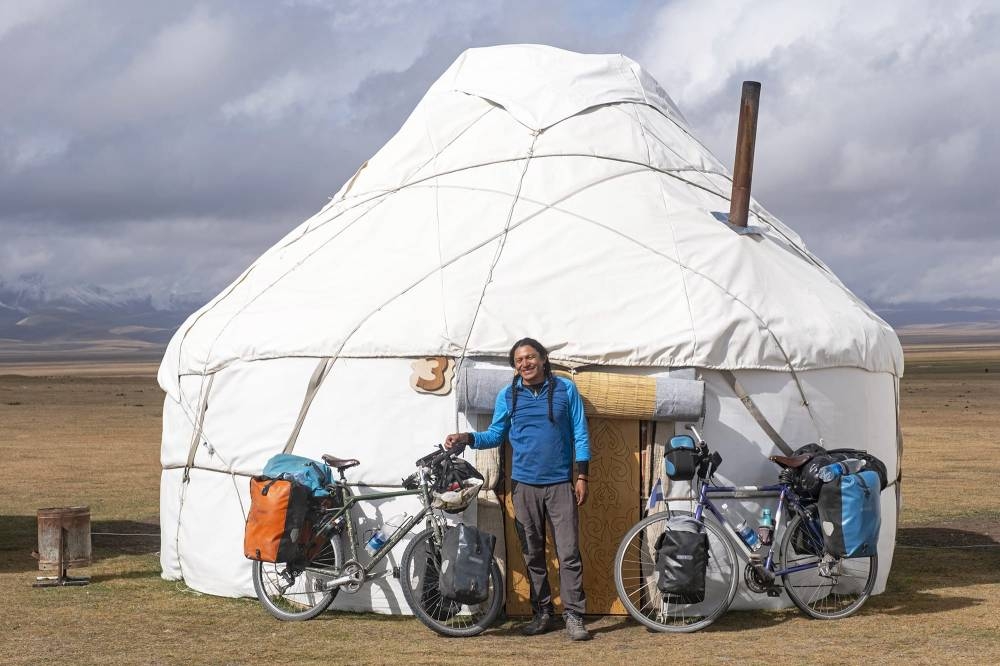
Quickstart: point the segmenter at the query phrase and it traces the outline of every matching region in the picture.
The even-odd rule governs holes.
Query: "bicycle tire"
[[[491,557],[489,597],[481,604],[465,605],[443,598],[437,588],[441,560],[440,545],[435,542],[433,529],[428,528],[412,538],[401,559],[399,578],[405,599],[417,618],[430,629],[443,636],[450,637],[468,637],[478,635],[491,626],[500,613],[503,601],[503,581],[500,569],[495,557]]]
[[[271,615],[282,621],[302,621],[311,619],[326,611],[340,589],[323,590],[322,584],[340,574],[340,568],[343,561],[339,534],[335,535],[320,551],[315,557],[306,564],[270,563],[257,561],[253,563],[252,575],[254,588],[259,601]]]
[[[779,551],[783,570],[790,567],[816,563],[817,567],[793,573],[782,574],[783,586],[790,599],[806,615],[815,619],[829,620],[845,618],[857,612],[869,597],[874,586],[878,569],[877,555],[858,558],[843,558],[833,561],[830,575],[824,575],[819,568],[823,552],[821,539],[806,528],[801,515],[794,515],[783,535]],[[800,552],[796,545],[808,552]]]
[[[684,516],[693,517],[688,511],[674,511],[653,514],[635,524],[623,537],[614,559],[614,580],[619,599],[633,618],[650,629],[661,632],[690,633],[709,626],[729,608],[736,594],[741,566],[734,547],[722,528],[711,522],[703,521],[702,525],[709,535],[709,554],[704,601],[692,604],[680,603],[662,595],[656,587],[657,575],[655,563],[657,538],[664,532],[670,519]]]

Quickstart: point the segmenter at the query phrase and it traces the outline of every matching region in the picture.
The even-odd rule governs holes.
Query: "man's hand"
[[[582,477],[578,477],[575,484],[575,492],[577,505],[582,506],[586,501],[588,494],[588,480]]]
[[[467,445],[471,443],[472,438],[470,433],[454,433],[446,436],[443,446],[445,450],[451,451],[455,450],[456,453],[460,453]]]

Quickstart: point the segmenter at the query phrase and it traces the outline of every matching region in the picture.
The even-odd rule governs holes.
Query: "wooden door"
[[[617,419],[589,418],[588,425],[591,439],[590,490],[589,498],[580,511],[580,542],[588,614],[625,615],[625,611],[617,597],[613,577],[613,560],[622,536],[639,518],[640,501],[639,422]],[[507,557],[507,594],[506,611],[509,616],[531,616],[529,585],[519,540],[513,524],[513,508],[509,492],[505,492],[503,498],[505,509],[505,534]],[[557,612],[563,611],[559,597],[558,565],[550,531],[547,530],[547,558],[549,565],[549,581],[552,588]],[[506,446],[505,489],[510,489],[510,449]]]

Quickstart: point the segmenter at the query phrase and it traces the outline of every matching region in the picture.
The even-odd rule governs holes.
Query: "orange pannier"
[[[244,543],[244,554],[249,559],[267,562],[290,562],[302,556],[305,539],[305,523],[309,505],[310,493],[307,487],[293,481],[263,477],[253,477],[250,484],[251,498],[251,507],[246,523]]]

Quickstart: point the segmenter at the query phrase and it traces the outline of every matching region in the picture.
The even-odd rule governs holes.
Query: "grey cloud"
[[[1000,136],[994,110],[1000,83],[1000,46],[995,37],[1000,17],[997,6],[983,2],[914,2],[879,3],[860,14],[851,2],[830,2],[821,7],[786,1],[769,3],[678,2],[662,10],[644,40],[643,61],[677,99],[696,131],[724,162],[732,163],[741,79],[763,81],[754,181],[755,198],[790,225],[858,294],[884,302],[933,300],[961,297],[996,297],[1000,268],[991,258],[1000,254],[1000,236],[992,219],[1000,198],[992,182],[1000,152]],[[697,14],[704,23],[719,25],[717,38],[701,42],[699,54],[678,52],[674,35],[688,47],[698,42],[679,21]],[[698,62],[691,72],[676,64],[693,55]]]
[[[0,281],[31,272],[54,284],[94,283],[103,287],[212,296],[277,239],[320,207],[400,126],[424,92],[465,47],[534,41],[585,52],[624,52],[648,68],[679,104],[701,138],[726,162],[731,163],[740,80],[753,77],[765,82],[754,184],[756,198],[796,229],[857,293],[886,302],[995,295],[1000,244],[991,216],[1000,203],[992,180],[1000,144],[992,107],[1000,84],[1000,48],[995,39],[999,13],[986,3],[882,3],[861,18],[849,4],[691,2],[545,3],[502,1],[467,3],[290,1],[137,3],[121,2],[39,4],[0,18],[0,82],[9,93],[0,113]]]

